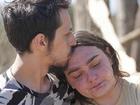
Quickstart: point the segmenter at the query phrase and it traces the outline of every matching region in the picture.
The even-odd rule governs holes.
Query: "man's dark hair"
[[[68,0],[15,0],[11,2],[3,8],[2,14],[4,22],[5,29],[9,40],[10,42],[16,49],[19,54],[23,54],[26,51],[31,52],[30,48],[30,44],[32,40],[37,34],[41,33],[45,35],[48,39],[48,43],[50,44],[53,41],[56,30],[61,24],[60,16],[59,11],[62,9],[67,9],[69,5],[69,4]]]

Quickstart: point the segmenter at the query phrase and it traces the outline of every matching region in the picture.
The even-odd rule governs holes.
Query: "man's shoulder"
[[[0,105],[13,105],[13,103],[20,102],[27,94],[27,92],[23,91],[18,85],[14,79],[12,79],[6,80],[5,76],[3,75],[1,75],[1,78],[5,80],[5,83],[1,84],[4,86],[1,87],[0,94]]]
[[[4,72],[0,74],[0,82],[1,80],[0,85],[0,90],[2,90],[5,86],[7,83],[9,79],[7,73],[8,72]]]
[[[1,74],[0,75],[0,82],[1,80],[0,85],[0,91],[2,91],[4,89],[11,89],[9,88],[14,89],[19,89],[20,87],[20,86],[16,80],[15,80],[13,76],[12,78],[12,75],[9,69],[8,70],[4,72]]]
[[[26,95],[27,93],[26,92],[15,88],[16,89],[10,88],[3,88],[0,93],[0,105],[14,105],[12,104],[18,102],[16,101],[21,101],[21,99],[23,99]]]

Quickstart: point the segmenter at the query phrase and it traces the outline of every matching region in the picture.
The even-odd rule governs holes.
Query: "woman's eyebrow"
[[[87,62],[87,64],[88,64],[98,56],[99,55],[95,55],[91,57]]]
[[[75,68],[71,68],[68,72],[67,74],[69,75],[79,69],[81,68],[79,67],[73,67]],[[86,64],[88,64],[98,56],[99,55],[95,55],[93,56],[88,60]]]
[[[75,68],[71,68],[68,72],[67,74],[69,75],[74,72],[77,72],[75,71],[81,68],[79,67],[73,67]]]

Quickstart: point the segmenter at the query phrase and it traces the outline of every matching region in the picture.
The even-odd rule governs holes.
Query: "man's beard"
[[[65,75],[64,76],[64,71],[66,67],[62,67],[54,66],[50,66],[48,72],[49,73],[50,73],[54,74],[57,78],[62,79],[64,79]]]

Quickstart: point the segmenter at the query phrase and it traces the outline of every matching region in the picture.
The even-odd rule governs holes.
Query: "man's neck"
[[[37,91],[35,92],[44,93],[48,91],[46,90],[48,90],[50,86],[50,82],[47,76],[47,74],[49,66],[47,68],[47,65],[43,66],[45,65],[41,64],[41,61],[33,59],[26,59],[26,57],[22,59],[18,56],[17,57],[12,67],[11,71],[15,79],[19,82],[32,90]]]

